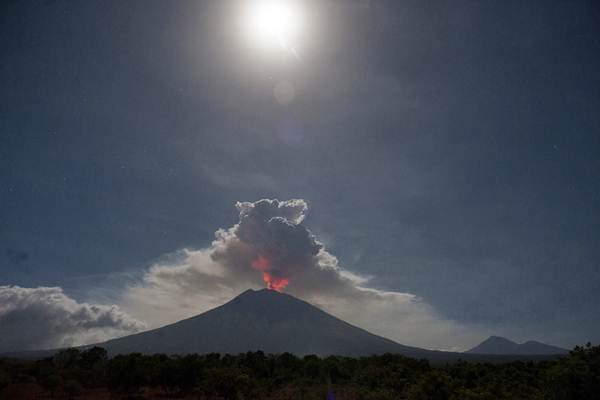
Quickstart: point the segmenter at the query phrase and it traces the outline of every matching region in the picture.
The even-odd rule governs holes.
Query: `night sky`
[[[536,339],[567,347],[600,340],[600,73],[600,7],[596,2],[386,1],[302,1],[306,25],[295,56],[282,52],[257,49],[240,32],[238,21],[242,6],[236,1],[2,1],[0,11],[0,285],[28,288],[59,287],[76,302],[120,303],[121,292],[138,280],[150,266],[183,248],[200,249],[210,246],[216,230],[233,226],[238,220],[237,201],[304,199],[309,206],[304,224],[336,257],[345,270],[370,278],[370,288],[414,294],[444,319],[518,340]]]

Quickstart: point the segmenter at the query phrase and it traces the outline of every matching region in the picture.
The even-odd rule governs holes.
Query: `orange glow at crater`
[[[267,285],[268,288],[280,292],[288,285],[289,281],[288,279],[284,278],[275,278],[272,276],[267,272],[263,272],[263,279]]]
[[[271,267],[270,261],[266,258],[261,255],[258,259],[252,262],[252,267],[257,270],[262,271],[263,275],[263,279],[269,289],[275,290],[281,292],[289,283],[289,279],[273,276],[273,274],[267,270]]]

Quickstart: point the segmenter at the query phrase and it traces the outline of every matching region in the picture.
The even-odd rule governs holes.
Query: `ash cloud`
[[[260,288],[265,286],[261,272],[263,268],[256,268],[256,260],[267,259],[263,266],[265,271],[276,277],[289,280],[284,291],[306,300],[351,323],[404,344],[443,349],[464,349],[487,333],[468,327],[442,317],[428,304],[412,294],[379,290],[368,286],[368,278],[359,276],[342,268],[337,258],[303,225],[308,209],[306,202],[300,199],[284,201],[264,199],[256,202],[240,202],[236,204],[240,217],[239,222],[229,229],[220,229],[215,233],[216,238],[208,248],[198,250],[184,249],[172,255],[166,261],[152,266],[145,274],[141,282],[127,289],[122,298],[122,306],[131,313],[155,327],[203,312],[228,300],[247,288]]]
[[[27,288],[16,286],[0,286],[0,352],[41,349],[85,344],[135,332],[142,330],[146,326],[141,322],[132,318],[115,305],[110,306],[85,303],[80,303],[69,297],[58,287],[47,287]]]
[[[295,200],[283,201],[265,199],[255,203],[243,202],[236,205],[240,215],[240,222],[228,231],[218,231],[218,239],[224,243],[212,252],[211,257],[214,261],[223,265],[229,270],[247,273],[249,266],[271,275],[273,279],[290,281],[294,285],[297,280],[309,270],[319,265],[318,256],[323,247],[304,226],[300,225],[305,217],[307,206],[303,200]]]

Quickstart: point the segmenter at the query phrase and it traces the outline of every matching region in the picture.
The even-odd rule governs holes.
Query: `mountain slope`
[[[490,336],[489,338],[473,348],[465,352],[469,354],[509,355],[551,355],[566,354],[569,350],[535,341],[530,341],[520,344],[499,336]]]
[[[136,352],[177,354],[218,352],[232,354],[256,350],[261,350],[267,353],[279,353],[288,352],[300,355],[309,354],[327,355],[332,354],[354,356],[376,354],[390,352],[417,355],[428,350],[404,346],[351,325],[297,298],[271,290],[265,289],[257,291],[248,290],[226,304],[194,317],[157,329],[112,340],[99,344],[113,354]]]

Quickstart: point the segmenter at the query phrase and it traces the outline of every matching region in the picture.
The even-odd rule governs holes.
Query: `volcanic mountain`
[[[434,363],[443,363],[461,360],[477,362],[502,362],[518,360],[540,360],[556,357],[543,355],[504,355],[463,353],[429,350],[402,345],[391,340],[375,335],[341,320],[298,298],[269,289],[247,290],[227,303],[199,315],[159,328],[95,344],[80,347],[84,349],[94,346],[104,347],[111,356],[136,352],[147,354],[189,354],[193,353],[204,354],[210,353],[235,354],[260,350],[266,353],[292,353],[299,356],[310,354],[321,355],[364,356],[387,353],[392,353],[420,359],[426,359]],[[8,353],[1,356],[23,358],[41,358],[51,356],[61,349]]]
[[[429,351],[412,347],[404,346],[349,324],[300,299],[269,289],[246,291],[227,303],[197,316],[156,329],[108,341],[97,345],[107,349],[110,355],[135,352],[178,354],[213,352],[235,354],[243,352],[261,350],[267,353],[279,353],[288,352],[299,355],[307,354],[360,356],[389,352],[417,356],[421,356]]]
[[[520,344],[499,336],[492,336],[465,353],[474,354],[510,355],[555,355],[568,353],[568,350],[558,347],[535,341],[528,341]]]

